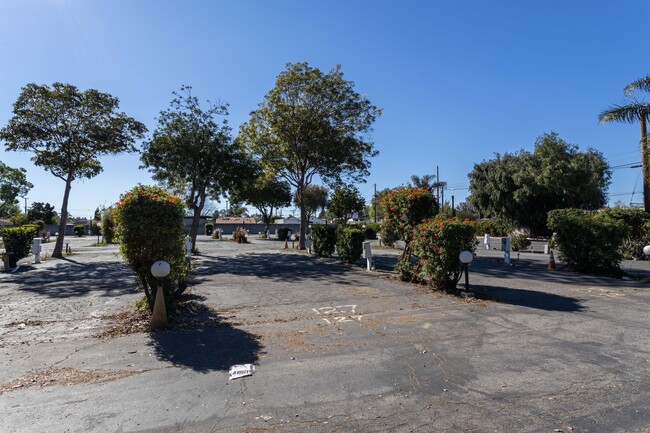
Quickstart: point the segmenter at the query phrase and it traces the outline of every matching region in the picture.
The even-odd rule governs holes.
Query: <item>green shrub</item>
[[[214,228],[214,224],[212,223],[206,223],[205,226],[205,234],[209,236],[212,235]]]
[[[90,231],[91,229],[91,235],[96,236],[102,235],[101,234],[101,226],[99,222],[94,220],[91,222]]]
[[[439,206],[431,191],[425,188],[400,187],[390,191],[382,196],[379,202],[384,216],[384,221],[389,223],[392,228],[396,230],[399,237],[406,240],[408,244],[414,229],[417,225],[431,218],[439,212]]]
[[[406,281],[410,282],[416,280],[416,266],[408,260],[400,256],[397,263],[395,267],[395,271],[398,276],[402,281]]]
[[[248,243],[247,238],[248,232],[244,229],[240,227],[238,227],[233,233],[233,241],[241,244],[242,243]]]
[[[85,235],[85,226],[83,225],[75,225],[73,228],[74,235],[78,237],[83,237],[81,236]]]
[[[18,227],[6,228],[2,229],[1,234],[4,246],[6,252],[12,252],[15,254],[14,259],[19,260],[28,256],[31,254],[31,248],[33,239],[37,233],[34,225],[25,225]]]
[[[476,246],[474,221],[462,221],[458,218],[450,219],[437,218],[420,224],[415,230],[412,245],[414,254],[418,257],[420,266],[420,276],[424,280],[427,276],[431,285],[437,288],[445,290],[454,290],[461,274],[461,269],[459,259],[460,252],[465,250],[474,253]]]
[[[102,222],[102,230],[104,242],[108,243],[112,243],[116,241],[116,235],[117,233],[115,217],[115,211],[113,208],[109,208],[104,211]]]
[[[610,218],[606,215],[600,214],[591,215],[579,209],[557,209],[549,212],[548,217],[548,227],[555,232],[554,241],[559,249],[559,258],[568,264],[569,269],[580,272],[603,274],[615,276],[620,275],[620,263],[623,258],[621,247],[624,240],[628,235],[628,230],[623,221]]]
[[[335,249],[337,238],[337,231],[336,226],[330,225],[322,225],[313,225],[310,227],[310,231],[312,238],[312,243],[315,254],[321,257],[330,257],[333,253]]]
[[[189,271],[189,267],[185,261],[185,235],[183,231],[184,223],[185,206],[182,199],[169,193],[161,187],[138,185],[122,196],[115,210],[115,219],[118,229],[120,244],[120,250],[125,261],[135,272],[145,292],[151,310],[158,284],[151,274],[151,265],[160,259],[169,263],[171,271],[168,277],[163,281],[163,286],[166,302],[170,302],[185,289],[184,281]]]
[[[381,229],[381,225],[377,223],[378,224],[372,223],[367,223],[363,225],[363,227],[366,241],[367,240],[373,240],[377,239],[377,235]]]
[[[400,240],[399,234],[397,228],[393,222],[385,221],[381,224],[381,228],[379,233],[381,237],[381,241],[384,245],[389,247],[393,247],[398,240]]]
[[[44,230],[45,226],[45,222],[42,220],[36,220],[31,223],[31,224],[37,226],[38,230],[37,231],[37,235],[38,235]]]
[[[292,231],[288,228],[284,227],[285,228],[279,228],[277,231],[278,235],[278,239],[282,241],[288,241],[289,239],[289,232]]]
[[[484,234],[488,234],[493,237],[503,237],[508,235],[509,230],[507,226],[496,221],[492,220],[476,220],[475,223],[475,236],[484,236]]]
[[[622,248],[623,259],[630,259],[643,260],[647,259],[642,250],[644,246],[650,244],[650,215],[641,209],[631,208],[612,208],[601,211],[600,216],[607,218],[622,221],[628,228],[630,234],[623,240]]]
[[[339,226],[339,227],[336,233],[336,250],[341,260],[350,263],[356,263],[362,254],[363,248],[363,242],[365,239],[365,235],[364,230],[352,227]]]
[[[38,237],[39,233],[39,226],[35,224],[31,223],[30,224],[26,224],[21,226],[23,229],[31,231],[32,235],[32,238]]]
[[[531,242],[526,235],[522,233],[517,233],[519,234],[514,234],[511,238],[511,247],[513,251],[521,251],[531,246]]]

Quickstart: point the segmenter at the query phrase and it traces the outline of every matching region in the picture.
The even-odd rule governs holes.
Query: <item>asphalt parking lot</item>
[[[499,262],[500,252],[481,251],[471,266],[470,283],[478,298],[471,300],[429,291],[428,287],[396,281],[387,271],[398,250],[377,249],[379,269],[374,272],[283,248],[282,242],[255,239],[247,245],[201,238],[190,290],[192,298],[207,306],[217,326],[100,338],[96,337],[112,325],[105,317],[123,310],[138,300],[133,276],[117,258],[117,247],[91,247],[91,238],[71,239],[74,254],[63,260],[49,260],[14,274],[0,273],[0,409],[0,432],[156,431],[161,432],[555,432],[650,432],[650,288],[646,282],[618,280],[547,270],[544,255],[523,254],[512,267]],[[229,367],[243,362],[256,364],[255,375],[229,381]],[[630,269],[644,270],[644,265],[629,264]]]

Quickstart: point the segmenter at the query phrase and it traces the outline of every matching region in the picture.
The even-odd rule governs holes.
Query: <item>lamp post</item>
[[[151,329],[161,329],[167,326],[167,319],[164,295],[163,290],[162,280],[170,274],[170,265],[164,261],[157,261],[152,265],[151,270],[152,275],[157,279],[157,286],[156,293],[151,321]]]
[[[650,256],[650,245],[648,245],[643,248],[643,252],[646,256]]]
[[[473,258],[473,254],[469,251],[464,250],[466,251],[462,251],[459,255],[459,260],[461,263],[462,267],[462,271],[464,271],[465,275],[465,291],[469,292],[468,265],[472,262]]]

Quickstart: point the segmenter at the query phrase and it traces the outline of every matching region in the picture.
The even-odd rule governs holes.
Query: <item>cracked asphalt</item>
[[[650,432],[650,289],[649,284],[546,270],[546,256],[523,252],[511,267],[499,262],[499,252],[480,250],[470,269],[470,283],[478,298],[473,301],[431,291],[424,286],[398,282],[387,272],[398,250],[376,249],[378,270],[374,272],[284,249],[282,242],[254,239],[247,245],[201,238],[190,291],[221,320],[225,326],[97,338],[112,324],[103,317],[119,312],[139,299],[133,276],[120,262],[116,247],[91,247],[92,238],[70,239],[75,255],[23,268],[23,272],[0,274],[0,432],[463,432]],[[253,362],[257,367],[254,376],[229,381],[230,365]],[[649,264],[625,262],[624,267],[631,273],[649,274]]]

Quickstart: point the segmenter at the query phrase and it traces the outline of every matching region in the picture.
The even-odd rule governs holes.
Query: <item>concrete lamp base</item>
[[[165,302],[164,296],[163,289],[160,284],[157,289],[156,294],[151,321],[151,329],[162,329],[166,327],[167,323],[167,318]]]

